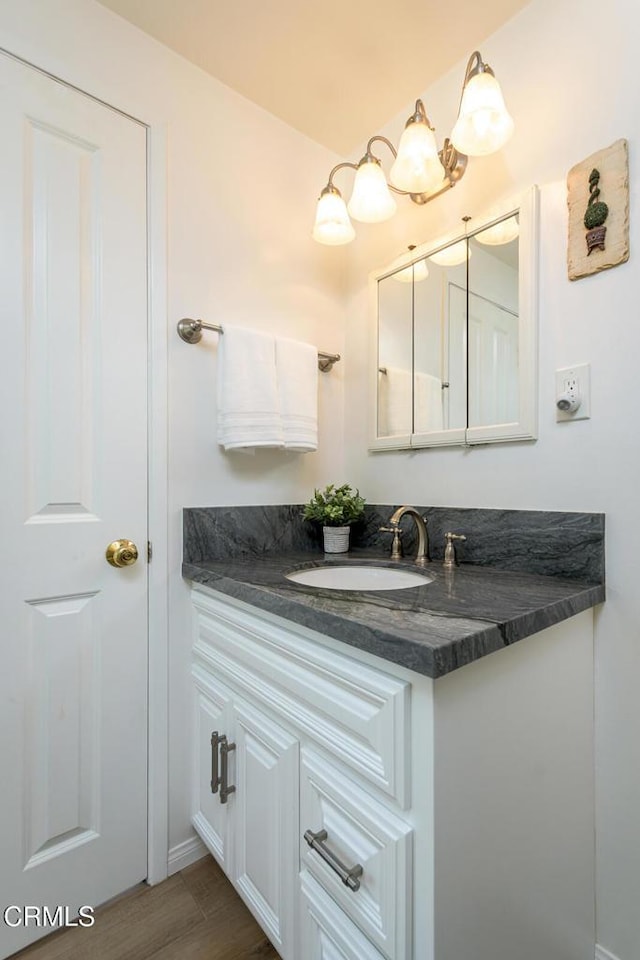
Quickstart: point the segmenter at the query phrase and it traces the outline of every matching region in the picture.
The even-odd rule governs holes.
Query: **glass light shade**
[[[433,254],[429,257],[433,262],[441,266],[455,266],[464,262],[467,258],[467,244],[465,240],[461,240]],[[469,259],[471,256],[471,249],[468,252]]]
[[[419,282],[427,278],[429,273],[425,258],[396,272],[391,275],[394,280],[407,283],[414,282]]]
[[[405,128],[399,143],[397,156],[390,172],[390,181],[399,189],[415,194],[436,192],[443,185],[444,171],[438,155],[437,146],[433,130],[424,122],[409,122]]]
[[[372,223],[385,221],[396,213],[396,204],[389,190],[382,168],[376,160],[365,160],[360,162],[357,170],[352,194],[348,206],[348,211],[351,216],[358,221]]]
[[[500,87],[494,76],[488,70],[471,76],[464,89],[459,114],[450,139],[458,151],[469,156],[480,156],[490,154],[500,149],[507,141],[513,133],[514,123],[506,108]]]
[[[519,225],[516,217],[509,217],[480,232],[475,235],[475,239],[480,243],[492,246],[503,245],[511,242],[519,236]]]
[[[355,236],[355,231],[349,217],[346,205],[339,191],[335,187],[323,191],[317,204],[316,217],[312,233],[313,240],[328,245],[337,245],[349,243]]]

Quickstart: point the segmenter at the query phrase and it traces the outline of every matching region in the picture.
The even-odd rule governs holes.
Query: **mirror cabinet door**
[[[413,427],[413,386],[412,382],[413,318],[413,265],[379,280],[377,284],[378,325],[377,376],[377,423],[376,436],[382,440],[394,438],[387,446],[409,446]]]
[[[371,449],[433,446],[536,439],[537,432],[537,389],[538,191],[534,186],[502,219],[490,221],[440,249],[422,245],[420,258],[377,280],[377,312],[378,324],[376,400],[377,428]]]

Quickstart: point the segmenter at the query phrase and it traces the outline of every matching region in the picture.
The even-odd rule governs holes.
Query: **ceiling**
[[[455,6],[431,0],[325,0],[321,3],[302,0],[100,0],[106,6],[243,95],[319,143],[344,157],[369,138],[441,75],[462,59],[530,0],[456,0]]]

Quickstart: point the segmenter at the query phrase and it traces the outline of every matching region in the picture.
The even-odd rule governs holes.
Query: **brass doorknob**
[[[136,545],[132,541],[125,539],[112,541],[108,546],[106,552],[106,559],[113,567],[122,567],[129,566],[135,563],[138,558],[138,550]]]

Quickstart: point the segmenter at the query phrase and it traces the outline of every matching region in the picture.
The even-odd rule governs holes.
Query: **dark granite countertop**
[[[437,560],[421,570],[434,579],[427,585],[401,590],[357,592],[313,588],[286,580],[285,572],[332,563],[370,563],[386,566],[390,564],[378,551],[368,549],[332,556],[305,550],[214,560],[193,560],[183,563],[184,578],[210,587],[219,592],[435,679],[574,615],[605,600],[605,584],[467,564],[447,572]],[[416,566],[409,560],[398,561],[406,567]]]

